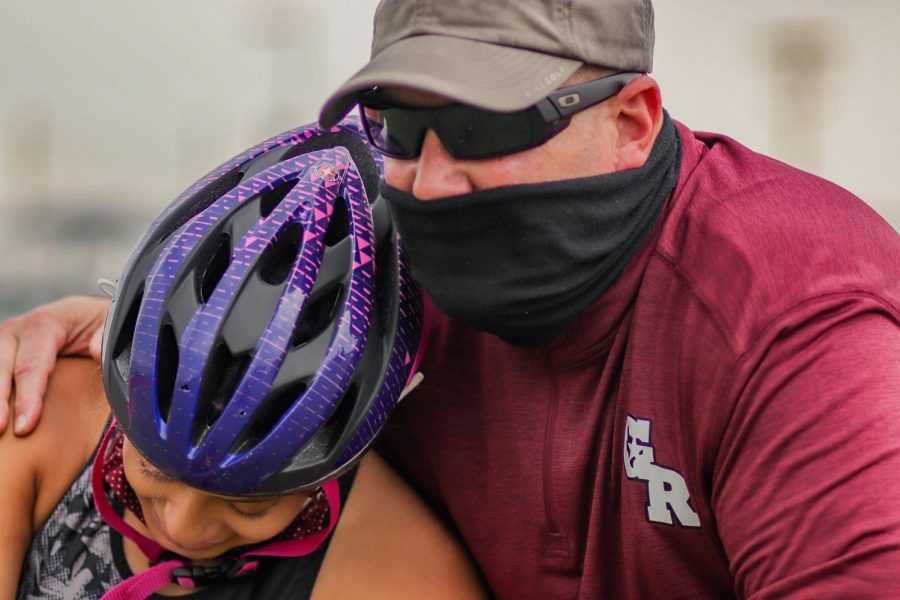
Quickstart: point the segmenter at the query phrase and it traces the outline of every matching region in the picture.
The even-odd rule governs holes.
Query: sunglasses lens
[[[511,113],[496,113],[458,105],[442,111],[437,118],[437,134],[453,156],[460,159],[480,159],[514,153],[536,145],[542,141],[540,137],[535,131],[535,126],[540,127],[543,123],[535,123],[530,110]]]
[[[513,113],[497,113],[460,105],[454,105],[444,108],[419,110],[396,107],[367,107],[363,109],[364,126],[375,148],[387,156],[403,159],[419,157],[423,140],[428,129],[433,129],[452,156],[458,159],[481,159],[499,156],[521,151],[543,143],[549,137],[544,135],[545,123],[535,108]]]
[[[387,155],[397,158],[413,158],[418,156],[428,123],[416,118],[416,112],[402,109],[387,108],[381,109],[365,108],[363,112],[364,118],[364,125],[375,148]]]

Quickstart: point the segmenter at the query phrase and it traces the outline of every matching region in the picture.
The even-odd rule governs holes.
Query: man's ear
[[[642,76],[633,80],[621,90],[615,98],[615,114],[618,136],[616,146],[616,171],[642,167],[647,159],[662,125],[662,105],[659,87],[655,80],[648,76]]]

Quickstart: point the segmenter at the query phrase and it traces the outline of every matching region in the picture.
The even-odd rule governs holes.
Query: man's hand
[[[0,433],[5,430],[10,421],[10,400],[13,383],[16,391],[13,410],[15,434],[26,435],[33,430],[39,419],[48,378],[55,365],[57,356],[68,355],[92,356],[99,361],[103,323],[110,302],[104,298],[81,296],[72,296],[36,308],[20,316],[10,318],[0,324]]]

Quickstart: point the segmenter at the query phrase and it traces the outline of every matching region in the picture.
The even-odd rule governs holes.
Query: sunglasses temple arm
[[[559,112],[560,116],[568,116],[590,107],[615,95],[631,81],[644,74],[635,72],[624,72],[557,90],[551,93],[548,97],[555,109]]]

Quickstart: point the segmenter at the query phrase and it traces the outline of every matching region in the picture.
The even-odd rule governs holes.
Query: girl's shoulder
[[[98,364],[93,359],[79,358],[67,358],[59,361],[50,377],[44,400],[44,409],[40,424],[30,436],[16,439],[10,443],[17,447],[15,455],[28,458],[34,477],[34,509],[32,517],[32,531],[38,531],[70,486],[83,470],[94,451],[109,418],[109,410],[104,393]]]
[[[0,434],[0,471],[4,478],[4,494],[0,509],[0,597],[13,597],[20,577],[20,567],[34,535],[43,525],[87,463],[108,419],[108,413],[96,362],[85,359],[68,359],[60,361],[51,376],[44,399],[45,407],[40,425],[28,437],[16,437],[9,427]]]
[[[329,546],[315,585],[313,596],[316,600],[353,597],[380,598],[415,597],[450,599],[485,598],[479,575],[463,545],[409,485],[376,452],[369,452],[362,460],[354,480],[352,489]]]

